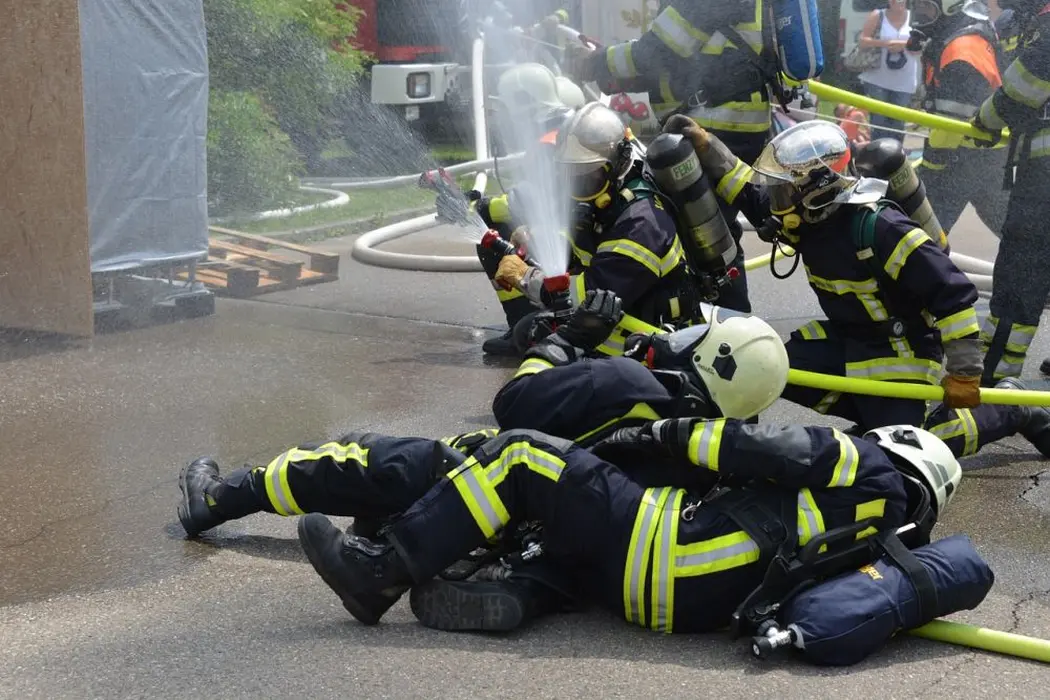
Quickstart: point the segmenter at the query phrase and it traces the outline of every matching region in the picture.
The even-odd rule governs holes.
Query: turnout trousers
[[[1008,211],[995,263],[989,315],[982,326],[981,337],[986,347],[984,383],[989,385],[1006,376],[1019,377],[1050,291],[1050,242],[1047,237],[1047,223],[1050,219],[1050,198],[1047,184],[1050,179],[1050,158],[1045,156],[1021,163],[1017,168],[1016,180],[1010,193]]]
[[[1026,419],[1022,407],[985,404],[973,409],[951,409],[939,403],[932,406],[921,400],[880,397],[832,392],[789,384],[782,394],[783,398],[826,415],[833,415],[854,422],[858,431],[863,432],[887,425],[911,425],[925,428],[943,440],[957,457],[973,455],[987,444],[1018,434]],[[887,378],[880,376],[864,376],[865,363],[894,352],[888,342],[864,343],[843,337],[824,322],[813,322],[794,332],[786,344],[791,368],[836,376],[858,376],[863,378],[918,382],[925,381],[920,363],[915,365],[916,376]],[[933,362],[910,358],[914,362]]]
[[[763,579],[768,560],[760,556],[758,547],[728,514],[735,507],[711,508],[686,490],[670,487],[646,488],[634,482],[622,470],[567,441],[526,430],[506,431],[480,448],[392,524],[386,533],[417,583],[427,581],[512,522],[542,520],[545,559],[566,571],[578,573],[577,587],[611,611],[622,613],[628,621],[663,632],[697,632],[718,630],[728,624],[732,612]],[[766,501],[766,512],[779,514],[787,502],[793,512],[798,498],[797,525],[800,543],[815,534],[855,520],[875,508],[897,527],[903,519],[903,490],[863,504],[857,501],[871,499],[860,490],[842,489],[758,492]]]
[[[1006,148],[988,149],[959,148],[955,149],[927,149],[931,152],[924,157],[923,166],[918,172],[926,188],[927,195],[945,232],[949,233],[968,203],[972,203],[982,222],[998,237],[1006,219],[1010,191],[1003,189],[995,174],[1005,171],[1008,153]]]

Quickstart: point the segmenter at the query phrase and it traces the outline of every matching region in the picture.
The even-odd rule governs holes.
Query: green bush
[[[298,191],[297,177],[302,171],[302,158],[275,120],[264,108],[260,98],[250,93],[213,91],[210,98],[207,144],[208,154],[208,185],[210,214],[219,216],[248,213],[292,204]]]

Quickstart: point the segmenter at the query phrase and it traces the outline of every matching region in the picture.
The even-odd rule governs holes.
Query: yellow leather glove
[[[498,284],[506,290],[510,290],[518,288],[530,268],[518,255],[507,255],[502,258],[499,264],[494,280]]]
[[[679,114],[671,116],[663,127],[663,132],[670,133],[681,134],[690,140],[693,144],[695,150],[699,153],[706,151],[710,143],[708,132],[697,124],[694,120],[684,115]]]
[[[944,392],[943,403],[948,407],[954,409],[974,408],[980,405],[981,401],[980,394],[980,376],[946,375],[941,382]]]

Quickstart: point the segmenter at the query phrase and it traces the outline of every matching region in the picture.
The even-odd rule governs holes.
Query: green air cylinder
[[[646,161],[659,190],[671,199],[678,211],[679,230],[686,230],[680,237],[692,264],[698,267],[698,272],[710,274],[717,278],[722,278],[737,256],[737,247],[719,207],[716,195],[702,169],[691,141],[680,134],[663,133],[656,137],[647,148]]]
[[[858,171],[861,175],[888,181],[887,197],[899,205],[908,217],[920,225],[931,239],[943,247],[946,245],[946,235],[927,197],[924,185],[907,159],[907,155],[902,143],[894,138],[881,138],[855,147],[854,161]]]

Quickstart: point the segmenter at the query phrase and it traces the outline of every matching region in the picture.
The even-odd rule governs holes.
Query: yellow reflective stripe
[[[961,311],[941,319],[936,320],[934,325],[940,332],[942,341],[948,341],[968,336],[979,332],[979,326],[976,311],[972,306]]]
[[[552,15],[556,16],[561,23],[566,24],[569,22],[569,14],[567,10],[563,9],[557,9]]]
[[[519,297],[523,297],[524,293],[518,289],[506,290],[501,287],[496,289],[497,299],[502,303],[510,301]]]
[[[884,516],[886,498],[881,498],[856,505],[856,511],[855,522],[859,522],[869,518],[880,518]],[[858,533],[854,539],[858,540],[862,539],[878,532],[877,528],[873,527],[868,527]]]
[[[705,420],[698,423],[691,432],[688,444],[688,456],[692,464],[717,472],[719,468],[719,453],[722,435],[726,424],[725,418],[715,420]]]
[[[825,339],[827,338],[827,334],[821,322],[816,320],[814,320],[804,325],[797,330],[804,340],[814,340]]]
[[[717,106],[702,106],[691,107],[686,114],[700,125],[711,130],[751,133],[759,133],[768,130],[771,125],[771,111],[769,103],[728,102]]]
[[[933,361],[919,358],[899,357],[889,357],[857,362],[847,362],[845,375],[850,378],[860,378],[881,381],[915,381],[938,384],[941,368],[940,364]]]
[[[592,254],[584,249],[578,247],[574,242],[570,242],[574,255],[578,258],[581,264],[585,267],[590,265],[592,258]]]
[[[923,229],[917,228],[907,233],[897,244],[884,265],[884,270],[891,279],[897,280],[899,275],[911,253],[925,242],[930,240]]]
[[[662,103],[674,103],[676,108],[679,101],[676,97],[670,85],[670,74],[665,72],[666,73],[661,73],[659,81],[659,95]]]
[[[528,358],[521,363],[513,378],[515,379],[523,376],[532,375],[554,367],[553,363],[540,358]]]
[[[650,586],[651,605],[650,628],[658,632],[671,633],[673,624],[674,560],[680,509],[685,492],[683,489],[675,489],[673,498],[665,502],[654,542],[653,562]]]
[[[853,485],[859,465],[860,456],[856,446],[849,436],[836,429],[832,429],[834,436],[839,443],[840,452],[833,471],[832,476],[828,484],[829,488],[834,487],[847,488]]]
[[[558,481],[565,466],[564,460],[553,454],[533,446],[529,442],[521,441],[508,444],[501,452],[498,458],[489,463],[486,469],[489,484],[493,487],[498,486],[506,477],[510,469],[517,465],[524,465],[531,471],[546,477],[553,481]]]
[[[1032,108],[1039,108],[1050,99],[1050,82],[1034,74],[1022,64],[1022,60],[1018,58],[1012,62],[1002,76],[1002,88],[1006,95],[1018,102]]]
[[[674,578],[702,576],[735,568],[759,561],[760,550],[758,546],[743,530],[703,541],[676,546]]]
[[[889,317],[888,312],[876,295],[879,289],[876,281],[872,278],[860,281],[842,280],[830,280],[813,275],[807,265],[806,272],[810,284],[814,289],[840,295],[854,294],[874,321],[886,321]]]
[[[356,461],[361,468],[366,468],[369,450],[356,443],[341,444],[337,442],[328,442],[315,449],[294,448],[283,453],[270,462],[264,472],[264,481],[268,498],[277,513],[284,516],[305,513],[298,505],[290,488],[288,478],[288,470],[291,463],[311,462],[327,458],[339,464],[344,464],[349,461]]]
[[[1035,134],[1031,139],[1030,152],[1030,158],[1044,157],[1050,154],[1050,129],[1043,129]]]
[[[625,315],[610,334],[596,349],[600,353],[612,356],[620,356],[624,354],[626,338],[632,334],[639,333],[650,335],[661,332],[660,329],[633,316]]]
[[[679,56],[684,57],[692,56],[700,46],[710,39],[708,35],[695,27],[676,10],[672,7],[667,7],[655,18],[650,29],[658,39]]]
[[[980,340],[985,344],[990,343],[997,330],[999,319],[990,313],[985,319],[979,335]]]
[[[682,260],[683,252],[677,237],[669,250],[662,258],[640,244],[628,239],[615,239],[601,243],[597,249],[597,253],[618,254],[632,259],[645,267],[656,276],[662,277],[674,270]]]
[[[670,487],[646,489],[643,494],[630,540],[625,568],[623,596],[625,616],[628,622],[633,622],[644,626],[646,622],[646,611],[644,605],[645,586],[650,558],[652,544],[656,534],[658,518],[667,499],[672,490]]]
[[[1005,121],[1001,118],[996,109],[994,103],[994,94],[983,102],[979,111],[980,121],[986,126],[992,129],[1001,129],[1006,127]]]
[[[506,194],[501,196],[490,198],[488,206],[488,215],[490,220],[494,223],[509,223],[511,219],[509,204],[509,200]]]
[[[575,307],[582,303],[586,296],[586,288],[585,284],[584,273],[578,275],[570,276],[569,294],[571,303]]]
[[[479,529],[486,538],[491,538],[510,520],[510,516],[500,498],[486,478],[486,469],[472,457],[450,473],[448,477],[456,487],[462,501],[467,507]]]
[[[658,420],[662,417],[650,406],[646,403],[642,402],[636,404],[628,411],[623,415],[612,419],[604,423],[598,427],[575,438],[573,441],[578,443],[586,440],[610,428],[618,423],[633,419],[648,420]]]
[[[746,163],[738,159],[736,165],[724,176],[720,180],[716,186],[716,193],[725,201],[731,204],[741,192],[746,184],[752,179],[753,171]]]
[[[613,45],[607,49],[606,59],[609,72],[612,76],[622,78],[632,78],[637,76],[638,72],[634,64],[632,52],[633,41],[629,41],[624,43]]]
[[[824,523],[822,515],[809,488],[804,488],[799,491],[797,500],[798,518],[798,529],[799,545],[803,546],[816,536],[824,532]],[[824,551],[826,547],[821,547],[819,551]]]
[[[762,51],[762,36],[760,24],[756,22],[738,24],[734,27],[748,45],[758,53]],[[737,45],[720,31],[716,31],[702,49],[702,53],[708,55],[719,55],[727,48],[738,49]]]
[[[960,418],[956,419],[928,427],[928,431],[943,441],[956,437],[961,436],[965,434],[965,426],[963,422]]]
[[[830,409],[841,397],[841,392],[836,392],[832,391],[825,394],[817,404],[813,406],[813,410],[822,414],[827,414]]]

